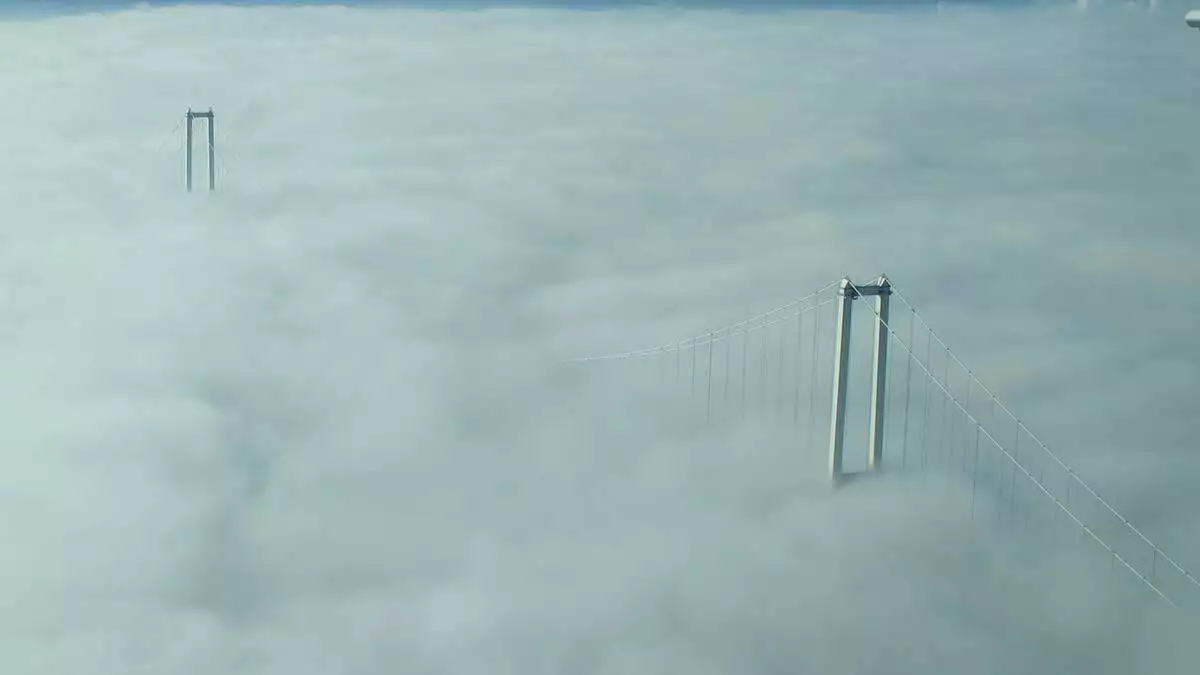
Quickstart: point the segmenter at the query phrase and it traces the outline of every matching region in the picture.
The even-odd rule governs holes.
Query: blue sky
[[[928,6],[936,4],[936,0],[753,0],[738,2],[730,0],[524,0],[517,2],[502,0],[366,0],[344,0],[340,2],[321,0],[182,0],[175,2],[140,2],[136,0],[5,0],[0,6],[10,11],[28,15],[118,9],[147,5],[167,6],[174,5],[280,6],[297,5],[340,5],[366,7],[399,6],[438,8],[460,8],[514,6],[551,7],[582,9],[615,9],[639,6],[656,6],[752,9],[774,9],[811,6],[878,7]],[[1026,0],[969,0],[959,4],[970,5],[1014,6],[1027,4]]]

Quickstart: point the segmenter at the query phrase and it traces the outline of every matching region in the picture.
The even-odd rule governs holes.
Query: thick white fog
[[[560,359],[676,340],[778,305],[845,274],[864,280],[886,271],[957,351],[1042,438],[1177,560],[1200,567],[1196,267],[1200,142],[1200,35],[1166,13],[1048,9],[885,12],[489,9],[481,10],[186,7],[0,21],[0,388],[0,670],[6,674],[605,673],[1195,673],[1198,602],[1174,612],[1081,563],[1075,549],[988,531],[939,492],[887,479],[831,493],[825,484],[823,447],[803,447],[792,430],[749,427],[695,434],[683,408],[622,376],[563,371]],[[218,191],[209,196],[200,143],[196,194],[183,193],[182,115],[187,106],[217,111]]]

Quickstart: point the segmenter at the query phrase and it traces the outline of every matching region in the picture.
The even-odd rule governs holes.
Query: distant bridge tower
[[[840,282],[834,358],[833,393],[831,416],[829,466],[831,482],[836,486],[845,481],[850,474],[843,473],[843,463],[847,392],[850,357],[851,320],[854,300],[864,296],[875,296],[875,320],[872,382],[867,472],[874,472],[882,468],[888,342],[890,298],[893,290],[885,274],[881,275],[873,284],[856,286],[847,277]]]
[[[194,112],[189,108],[186,114],[186,140],[185,153],[186,175],[186,186],[188,193],[192,192],[193,186],[193,121],[197,118],[207,119],[208,154],[209,191],[215,191],[215,143],[214,114],[211,108],[206,112]]]

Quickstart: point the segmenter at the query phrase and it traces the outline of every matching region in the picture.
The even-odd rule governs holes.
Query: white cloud
[[[1180,672],[1192,649],[1141,595],[1065,544],[1030,551],[1033,536],[996,535],[963,519],[964,494],[886,483],[827,494],[820,447],[805,453],[792,429],[750,425],[694,436],[695,407],[653,391],[654,371],[584,378],[554,366],[559,358],[679,338],[784,302],[842,274],[890,273],[967,360],[1046,438],[1181,560],[1197,562],[1194,434],[1195,308],[1187,257],[1197,161],[1195,36],[1165,19],[1030,11],[927,14],[497,11],[181,8],[0,23],[6,75],[1,84],[0,372],[6,421],[0,446],[0,664],[5,673],[644,672]],[[217,195],[182,195],[179,114],[211,105],[217,112],[220,183]]]

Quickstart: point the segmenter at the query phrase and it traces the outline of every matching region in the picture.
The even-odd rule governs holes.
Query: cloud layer
[[[832,494],[824,488],[821,448],[802,448],[793,430],[750,424],[696,436],[693,408],[623,374],[563,372],[558,359],[675,339],[778,305],[847,272],[860,280],[886,270],[974,368],[1050,443],[1181,560],[1197,561],[1196,358],[1192,260],[1200,42],[1165,17],[1120,13],[950,11],[936,14],[494,11],[470,13],[322,8],[176,8],[0,24],[1,147],[0,356],[6,419],[0,450],[0,668],[9,673],[758,672],[1187,672],[1190,623],[1162,611],[1067,548],[994,533],[964,520],[958,498],[892,481]],[[182,195],[180,115],[187,106],[218,111],[219,193]]]

